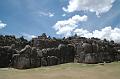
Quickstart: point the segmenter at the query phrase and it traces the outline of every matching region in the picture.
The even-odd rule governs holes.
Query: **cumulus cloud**
[[[93,32],[89,32],[89,31],[81,28],[79,29],[75,29],[73,33],[75,33],[80,36],[83,37],[89,38],[93,37],[98,38],[104,40],[102,39],[113,40],[117,43],[120,43],[120,28],[113,28],[110,26],[108,27],[106,27],[100,30],[94,30]]]
[[[38,12],[39,16],[44,16],[53,17],[54,15],[54,13],[48,12],[39,12],[39,14]]]
[[[67,19],[69,20],[57,21],[57,23],[52,27],[58,32],[55,34],[64,35],[66,37],[70,36],[75,28],[76,28],[78,23],[83,21],[87,21],[88,17],[86,15],[82,16],[78,15],[77,15],[73,16],[74,17]]]
[[[101,13],[105,13],[109,11],[112,7],[112,4],[116,1],[114,0],[70,0],[69,2],[69,6],[68,4],[67,8],[63,7],[63,10],[67,12],[81,11],[84,11],[95,12],[98,17]]]
[[[0,29],[1,29],[7,26],[7,24],[3,23],[0,19]]]
[[[79,29],[75,29],[73,32],[73,33],[78,35],[78,36],[90,38],[92,37],[92,32],[91,34],[88,30],[81,28]]]

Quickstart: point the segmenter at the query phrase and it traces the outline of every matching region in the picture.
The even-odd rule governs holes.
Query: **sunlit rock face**
[[[94,64],[101,63],[105,63],[103,62],[109,63],[115,61],[120,61],[120,44],[114,43],[114,41],[101,40],[96,38],[89,38],[74,36],[66,38],[60,39],[48,37],[44,34],[43,35],[38,37],[39,38],[34,38],[30,41],[28,41],[22,37],[21,38],[17,38],[12,36],[0,36],[0,67],[11,67],[19,69],[24,69],[40,67],[45,66],[51,66],[60,64],[73,62],[78,63]]]

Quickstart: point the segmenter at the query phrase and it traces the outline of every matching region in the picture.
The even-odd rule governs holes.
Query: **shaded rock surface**
[[[57,47],[59,48],[49,48],[40,50],[36,50],[38,49],[34,47],[35,48],[33,48],[28,45],[25,45],[27,46],[18,53],[20,54],[15,54],[13,57],[13,61],[11,62],[13,62],[12,66],[15,68],[23,69],[30,68],[38,67],[43,66],[50,66],[59,64],[64,63],[70,62],[74,62],[74,56],[73,47],[68,45],[61,45]]]

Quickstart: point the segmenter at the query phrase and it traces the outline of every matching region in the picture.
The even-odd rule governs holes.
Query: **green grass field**
[[[57,66],[45,67],[31,69],[23,70],[19,70],[11,68],[1,68],[0,71],[0,79],[120,79],[120,62],[114,62],[112,63],[108,63],[103,65],[97,64],[84,64],[70,63],[58,65]]]

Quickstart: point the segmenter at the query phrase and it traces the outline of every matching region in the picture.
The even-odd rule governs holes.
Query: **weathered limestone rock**
[[[74,62],[74,56],[75,54],[74,47],[70,45],[65,45],[61,44],[58,46],[58,50],[59,49],[61,54],[61,58],[59,59],[61,59],[61,63],[63,63]]]
[[[47,59],[47,65],[50,66],[57,65],[58,63],[58,58],[55,56],[48,56]]]
[[[98,53],[98,44],[92,43],[92,52],[94,53]]]
[[[75,62],[80,63],[84,63],[85,59],[85,55],[87,55],[83,52],[81,52],[75,55]]]
[[[30,46],[29,45],[25,45],[27,46],[19,52],[19,54],[13,56],[13,66],[14,68],[23,69],[30,68],[30,58],[31,50],[32,50]]]
[[[47,61],[46,57],[42,57],[41,60],[41,66],[47,66]]]
[[[21,55],[17,55],[13,57],[13,67],[19,69],[26,69],[30,68],[30,59],[27,57]]]
[[[38,55],[37,51],[38,50],[34,47],[33,46],[30,56],[30,67],[34,68],[39,66],[39,61],[40,63],[37,53]]]
[[[85,55],[85,59],[84,63],[91,64],[95,64],[99,62],[98,57],[97,59],[97,54],[95,53],[89,53]]]
[[[92,53],[92,45],[88,43],[83,43],[82,47],[83,47],[84,50],[82,50],[86,53]]]

